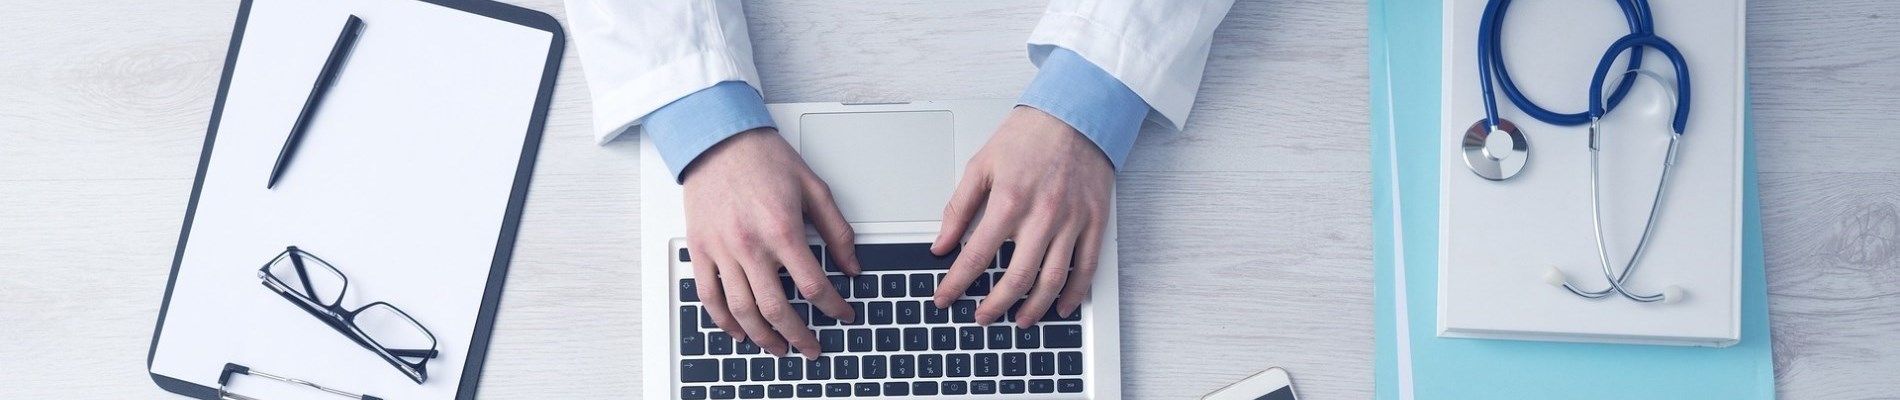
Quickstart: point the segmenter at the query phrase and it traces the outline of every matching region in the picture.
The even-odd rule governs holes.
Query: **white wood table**
[[[1219,31],[1194,117],[1183,133],[1148,129],[1119,179],[1126,391],[1134,398],[1189,398],[1272,365],[1291,369],[1307,398],[1370,398],[1373,345],[1366,5],[1360,2],[1251,0],[1237,4]],[[97,0],[84,2],[8,2],[0,31],[0,398],[165,398],[147,377],[145,361],[238,2]],[[1874,398],[1900,394],[1900,132],[1900,1],[1830,0],[1794,2],[1755,1],[1749,9],[1749,56],[1778,388],[1789,398]],[[637,138],[596,146],[590,133],[589,98],[575,48],[570,46],[554,99],[480,393],[498,399],[631,397],[640,383],[637,242]],[[1038,18],[1041,2],[912,0],[881,2],[794,0],[746,4],[768,102],[1015,97],[1033,75],[1021,43]],[[565,20],[558,0],[520,1]]]

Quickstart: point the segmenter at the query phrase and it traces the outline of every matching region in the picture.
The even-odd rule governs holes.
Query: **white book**
[[[1444,9],[1442,58],[1438,336],[1446,337],[1727,347],[1740,339],[1740,280],[1745,107],[1744,2],[1724,0],[1675,0],[1651,2],[1656,34],[1672,42],[1684,55],[1693,82],[1691,112],[1649,245],[1625,286],[1640,294],[1653,294],[1673,285],[1684,293],[1675,303],[1641,303],[1617,296],[1588,300],[1547,282],[1546,275],[1553,267],[1586,291],[1607,288],[1592,225],[1590,158],[1587,127],[1544,124],[1521,111],[1499,90],[1496,97],[1499,116],[1520,126],[1531,151],[1523,172],[1505,181],[1487,181],[1468,170],[1461,155],[1462,132],[1484,117],[1476,43],[1484,0],[1448,0]],[[1512,78],[1533,102],[1559,113],[1586,110],[1590,79],[1609,44],[1630,31],[1621,11],[1613,1],[1514,1],[1504,18],[1501,47]],[[1648,49],[1642,69],[1659,73],[1667,85],[1639,78],[1624,102],[1603,118],[1602,163],[1603,217],[1610,264],[1620,272],[1639,240],[1667,150],[1676,76],[1666,57]],[[1607,81],[1614,82],[1624,69],[1620,61]]]

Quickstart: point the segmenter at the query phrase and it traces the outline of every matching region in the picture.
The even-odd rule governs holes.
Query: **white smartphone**
[[[1221,388],[1202,397],[1203,400],[1297,400],[1297,395],[1288,374],[1283,368],[1274,367],[1250,376],[1240,381]]]

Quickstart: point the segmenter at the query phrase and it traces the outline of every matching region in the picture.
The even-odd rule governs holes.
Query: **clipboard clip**
[[[251,369],[243,365],[232,363],[226,363],[218,378],[218,400],[260,400],[256,398],[235,393],[226,389],[233,374],[240,374],[265,378],[281,382],[303,386],[351,399],[366,400],[382,400],[381,398],[365,394],[355,394],[327,387],[308,381],[276,375]]]

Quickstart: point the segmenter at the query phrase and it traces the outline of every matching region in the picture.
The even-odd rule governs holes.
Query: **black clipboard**
[[[526,196],[565,46],[565,36],[557,21],[549,14],[489,0],[415,0],[548,32],[551,34],[550,46],[522,148],[477,317],[472,338],[455,397],[459,399],[474,399],[477,390]],[[147,358],[147,371],[151,369],[189,238],[237,59],[250,15],[252,0],[242,0],[221,75],[219,86],[189,201]],[[221,390],[154,373],[149,373],[155,384],[166,391],[201,399],[218,399],[221,395]]]

